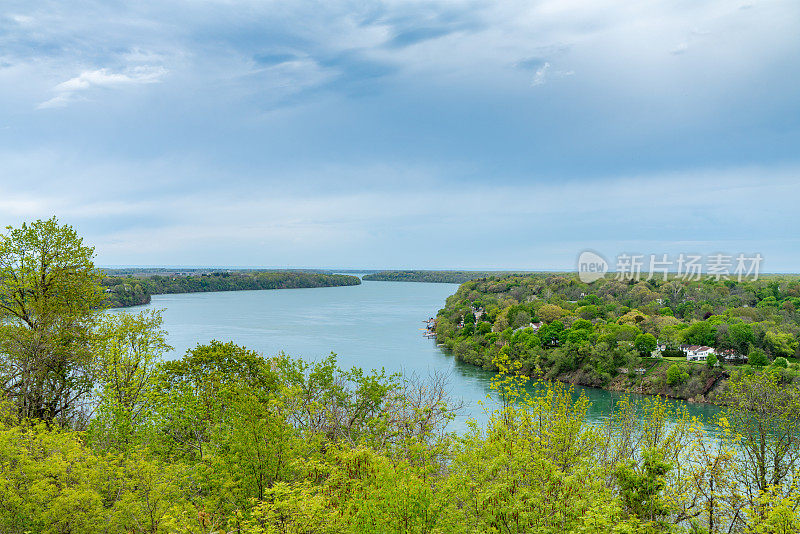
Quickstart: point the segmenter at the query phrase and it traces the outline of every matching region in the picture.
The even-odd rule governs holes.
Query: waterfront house
[[[681,348],[687,355],[687,361],[705,361],[710,354],[714,353],[714,348],[706,346],[690,345],[682,345]]]

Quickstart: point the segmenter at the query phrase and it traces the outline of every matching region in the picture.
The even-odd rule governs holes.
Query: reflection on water
[[[587,422],[594,424],[604,423],[614,411],[617,403],[624,397],[630,398],[634,403],[646,401],[652,397],[634,393],[615,392],[591,387],[573,386],[573,398],[577,399],[580,395],[584,395],[591,403],[587,413]],[[683,407],[687,409],[688,414],[707,424],[707,430],[710,435],[717,435],[713,423],[720,411],[720,407],[708,404],[689,403],[674,399],[666,399],[667,404],[671,408],[670,412],[676,411]],[[491,380],[495,373],[461,362],[454,362],[454,371],[458,376],[458,382],[465,381],[481,384],[484,388],[484,398],[490,395],[496,400],[496,396],[490,386]],[[473,400],[472,416],[482,423],[487,418]],[[542,386],[532,380],[526,387],[531,396]],[[496,401],[492,400],[486,404],[490,407],[497,406]]]
[[[164,320],[170,343],[175,349],[169,357],[177,357],[190,348],[213,339],[231,341],[268,355],[282,351],[293,356],[315,361],[335,351],[341,367],[385,368],[389,372],[414,373],[423,377],[434,372],[449,374],[452,393],[466,403],[465,413],[450,425],[453,430],[463,430],[467,419],[472,416],[482,423],[487,420],[483,410],[478,403],[484,400],[489,407],[497,405],[486,397],[492,394],[490,383],[493,373],[457,361],[436,346],[435,342],[422,336],[423,320],[435,315],[458,286],[454,284],[401,283],[394,282],[365,282],[358,286],[304,289],[203,293],[154,296],[151,305],[128,309],[134,311],[150,308],[164,309]],[[607,418],[621,394],[597,389],[576,387],[576,394],[584,393],[592,403],[589,414],[589,421],[599,422]],[[708,405],[687,404],[690,414],[709,421],[719,409]]]

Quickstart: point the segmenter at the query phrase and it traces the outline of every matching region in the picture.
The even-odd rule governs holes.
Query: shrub
[[[666,374],[667,380],[668,385],[673,386],[679,385],[685,382],[689,377],[689,375],[684,365],[672,364],[668,369]]]
[[[773,361],[773,365],[780,368],[787,369],[788,367],[788,361],[786,358],[782,357],[778,357]]]
[[[755,348],[748,354],[748,362],[751,366],[756,367],[763,367],[769,364],[768,358],[766,354],[762,349]]]

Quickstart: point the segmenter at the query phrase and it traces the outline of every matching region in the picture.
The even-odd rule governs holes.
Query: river
[[[153,308],[163,309],[164,327],[169,333],[169,342],[175,349],[168,357],[179,357],[188,349],[211,340],[232,341],[268,356],[282,351],[292,356],[315,361],[335,351],[341,367],[384,368],[389,372],[415,373],[422,376],[438,372],[448,373],[453,396],[465,402],[465,412],[450,424],[450,430],[463,431],[467,419],[472,416],[480,422],[486,421],[484,410],[478,403],[482,400],[492,407],[490,380],[493,373],[457,361],[437,346],[434,340],[423,337],[424,320],[435,315],[458,286],[454,284],[379,282],[364,281],[361,285],[344,287],[154,295],[151,304],[124,310],[130,312]],[[595,423],[607,417],[620,394],[598,389],[577,387],[576,391],[585,393],[592,403],[588,418]],[[717,411],[717,407],[688,403],[690,414],[709,420]]]

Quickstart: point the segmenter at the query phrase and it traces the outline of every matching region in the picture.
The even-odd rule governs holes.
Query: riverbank
[[[221,271],[219,272],[195,272],[188,274],[163,275],[159,274],[141,275],[131,274],[124,276],[106,276],[101,283],[107,295],[107,301],[111,308],[126,307],[149,304],[152,295],[228,291],[287,289],[351,286],[362,284],[358,276],[339,274],[299,271]]]
[[[562,382],[588,387],[603,389],[608,391],[660,396],[695,403],[705,403],[722,406],[727,381],[731,375],[731,370],[724,368],[711,369],[701,364],[691,364],[685,368],[689,377],[674,386],[669,386],[669,368],[677,362],[655,358],[650,361],[643,362],[641,367],[631,370],[624,370],[606,383],[600,383],[588,373],[578,370],[559,374],[554,378]]]
[[[793,275],[772,276],[758,281],[718,280],[714,278],[636,281],[605,278],[585,284],[573,273],[498,277],[469,281],[462,284],[437,313],[435,324],[436,339],[460,361],[493,371],[497,360],[516,362],[525,373],[588,387],[665,396],[686,401],[720,403],[729,377],[767,368],[784,387],[800,388],[800,277]],[[704,350],[691,362],[679,347],[693,345]]]
[[[460,284],[469,281],[484,278],[491,277],[528,274],[533,274],[532,272],[512,271],[449,271],[445,270],[441,271],[427,270],[387,270],[365,275],[362,280],[369,281],[404,282],[433,283],[451,283]]]

